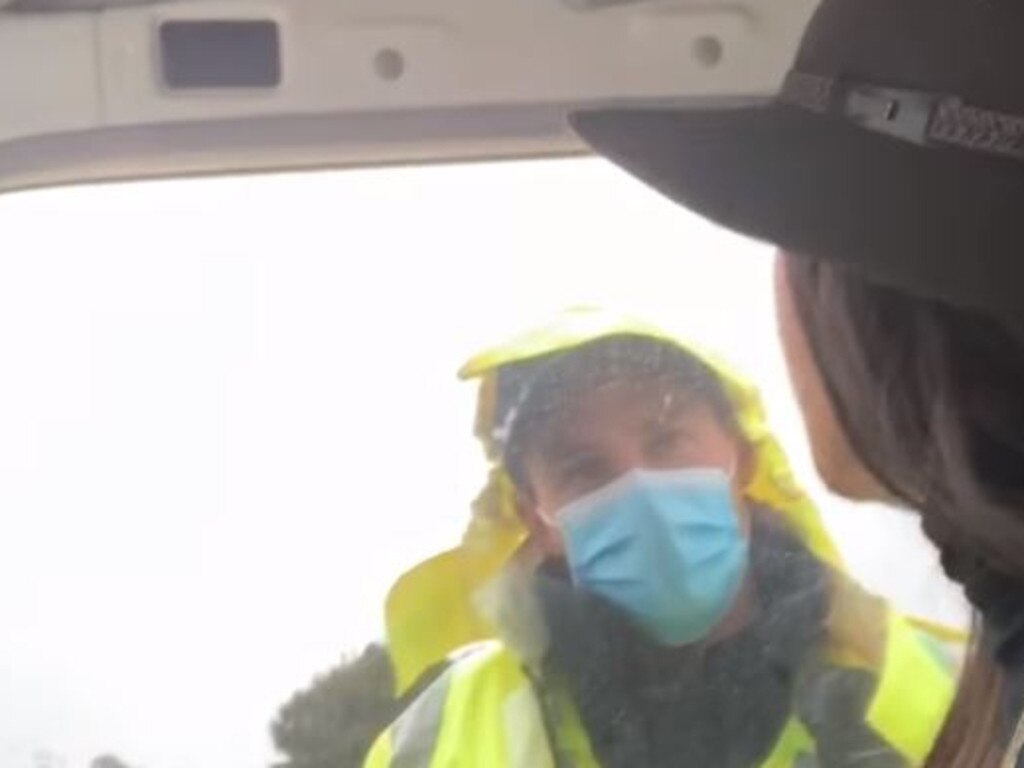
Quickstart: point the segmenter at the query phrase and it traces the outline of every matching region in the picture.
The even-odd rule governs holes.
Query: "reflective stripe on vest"
[[[427,768],[430,764],[443,723],[445,707],[455,667],[453,665],[443,672],[410,706],[392,725],[390,734],[392,755],[390,763],[391,768]]]
[[[512,768],[555,768],[548,740],[543,728],[538,703],[527,678],[518,667],[514,658],[497,643],[489,642],[475,647],[465,653],[422,693],[391,727],[367,765],[395,768],[429,768],[434,765],[482,765]]]

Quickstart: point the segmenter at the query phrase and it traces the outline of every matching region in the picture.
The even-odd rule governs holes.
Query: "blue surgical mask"
[[[566,506],[555,515],[554,523],[562,532],[571,575],[578,586],[611,602],[625,612],[658,643],[674,646],[695,642],[709,635],[735,602],[747,568],[748,544],[739,527],[728,473],[717,469],[704,468],[666,471],[633,470],[607,486]]]

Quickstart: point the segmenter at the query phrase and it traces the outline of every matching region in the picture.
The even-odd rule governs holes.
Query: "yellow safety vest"
[[[470,647],[378,738],[365,764],[369,768],[599,768],[573,702],[565,692],[532,678],[523,662],[500,641],[489,641]],[[895,614],[890,614],[886,642],[886,661],[865,718],[872,729],[906,760],[908,766],[922,766],[943,723],[953,692],[954,680],[940,661],[928,651],[917,630]],[[796,768],[802,764],[816,765],[814,739],[795,716],[790,719],[761,768]]]

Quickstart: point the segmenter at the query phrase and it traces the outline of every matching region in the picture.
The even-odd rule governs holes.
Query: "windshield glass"
[[[955,591],[940,586],[938,565],[912,517],[843,502],[826,494],[815,475],[776,339],[768,249],[725,232],[679,209],[597,160],[566,160],[110,185],[18,194],[0,199],[5,244],[0,264],[0,509],[0,765],[16,768],[238,768],[276,764],[312,768],[318,756],[363,750],[338,744],[359,716],[343,708],[327,712],[295,694],[384,636],[384,599],[395,578],[422,559],[458,544],[488,468],[473,432],[478,383],[458,381],[456,371],[471,356],[568,308],[583,306],[642,312],[723,357],[759,387],[772,429],[855,579],[903,612],[958,628],[966,613]],[[548,461],[531,476],[540,511],[555,521],[562,510],[628,472],[594,453],[602,420],[581,404],[574,418],[521,429],[527,474],[539,446],[591,440],[570,468]],[[666,470],[715,464],[698,452],[629,469]],[[627,413],[633,390],[609,394],[613,414]],[[577,392],[548,387],[551,403],[577,402]],[[731,478],[746,465],[731,453],[720,464]],[[380,731],[396,712],[386,702],[377,716]],[[585,535],[562,527],[559,542],[582,541]],[[604,430],[620,437],[633,427],[617,420]],[[391,673],[368,670],[367,691]],[[643,396],[669,397],[652,383]]]

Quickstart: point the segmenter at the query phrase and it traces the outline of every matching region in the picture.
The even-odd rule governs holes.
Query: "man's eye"
[[[559,473],[559,477],[562,483],[567,486],[577,486],[594,482],[600,480],[602,471],[601,463],[594,459],[583,459],[564,464]]]

